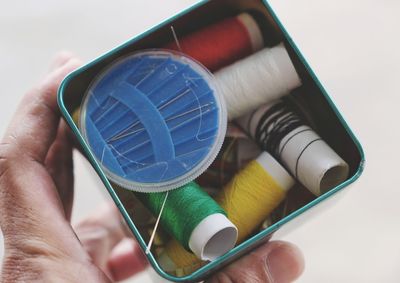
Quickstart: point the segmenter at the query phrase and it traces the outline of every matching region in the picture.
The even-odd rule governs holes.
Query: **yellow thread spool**
[[[238,242],[239,243],[245,240],[257,226],[259,226],[265,219],[280,203],[285,198],[287,190],[294,184],[294,180],[278,162],[274,160],[272,156],[264,151],[257,159],[249,163],[242,171],[238,173],[217,197],[216,200],[227,213],[229,219],[235,224],[239,231]],[[188,252],[177,242],[173,240],[166,246],[166,254],[175,266],[179,268],[191,266],[199,262],[199,259],[192,254]],[[163,261],[167,261],[166,256]],[[171,266],[171,262],[167,265]]]

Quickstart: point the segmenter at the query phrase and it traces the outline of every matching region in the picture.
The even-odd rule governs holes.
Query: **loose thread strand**
[[[158,216],[152,233],[148,244],[145,252],[146,254],[150,253],[151,247],[157,230],[161,217],[163,211],[168,197],[169,192],[167,191],[163,202],[161,207],[160,212]]]

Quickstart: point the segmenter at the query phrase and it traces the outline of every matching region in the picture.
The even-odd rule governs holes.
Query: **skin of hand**
[[[68,127],[61,118],[56,99],[57,89],[65,76],[80,65],[79,60],[65,52],[57,56],[47,77],[36,87],[29,91],[20,104],[0,144],[0,223],[4,238],[5,251],[1,274],[1,282],[111,282],[125,279],[145,269],[147,265],[145,258],[133,239],[126,236],[121,217],[114,204],[109,204],[97,210],[73,228],[70,222],[73,198],[73,165],[72,154],[74,141]],[[267,243],[230,265],[206,281],[210,283],[247,282],[245,283],[259,282],[280,283],[291,282],[300,276],[304,268],[303,256],[297,247],[289,243],[276,241]]]

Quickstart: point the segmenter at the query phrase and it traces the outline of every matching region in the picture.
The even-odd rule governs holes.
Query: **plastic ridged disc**
[[[84,138],[109,179],[127,189],[144,192],[158,192],[176,188],[194,179],[207,169],[218,153],[222,144],[226,129],[227,117],[224,103],[218,94],[211,74],[198,63],[180,53],[157,50],[137,52],[120,60],[108,67],[97,77],[89,88],[83,101],[80,124]]]

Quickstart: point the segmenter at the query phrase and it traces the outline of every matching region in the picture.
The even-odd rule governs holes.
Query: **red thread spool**
[[[240,15],[223,20],[194,32],[181,38],[178,37],[179,44],[181,49],[177,46],[176,42],[172,42],[166,45],[165,48],[181,51],[192,57],[201,63],[211,71],[217,70],[251,54],[262,48],[264,44],[262,34],[260,29],[253,17],[247,13],[242,13]]]

